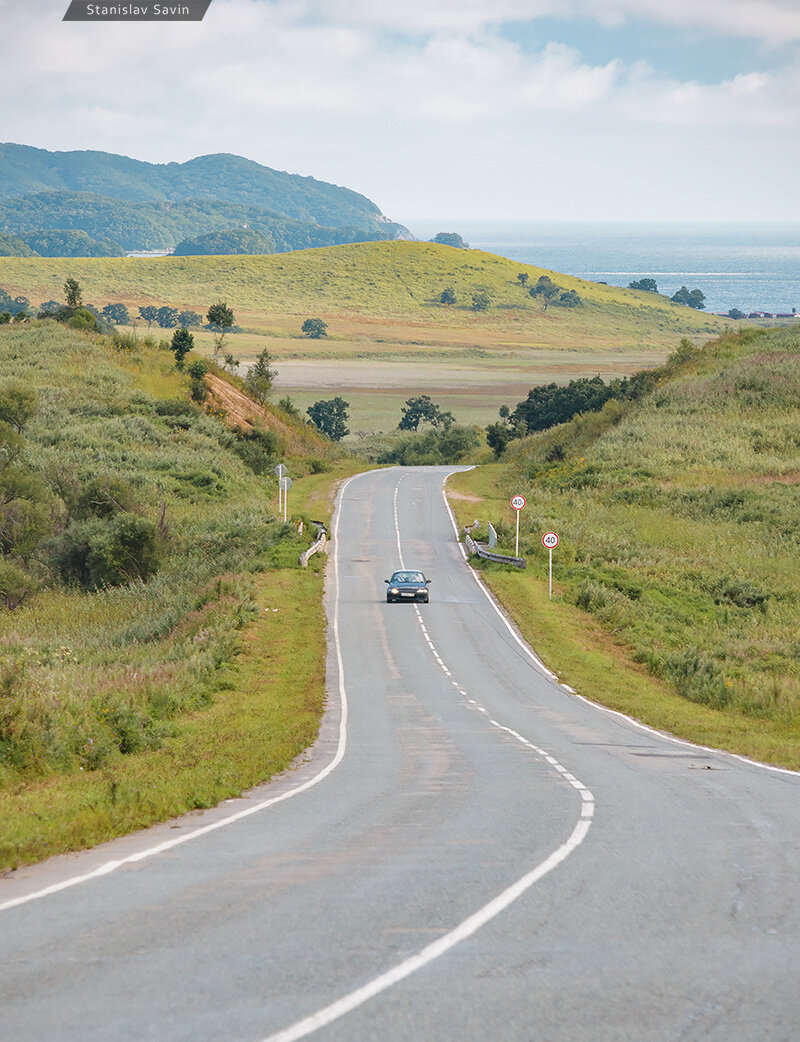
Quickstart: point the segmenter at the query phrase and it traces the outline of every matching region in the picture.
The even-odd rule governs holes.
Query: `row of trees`
[[[700,289],[689,290],[686,286],[682,286],[670,299],[672,302],[684,305],[700,311],[705,308],[705,296]],[[643,278],[632,281],[628,284],[628,288],[651,293],[659,293],[655,278]]]
[[[518,403],[512,411],[507,405],[500,408],[500,420],[486,427],[487,442],[499,458],[510,441],[569,421],[579,414],[599,411],[611,399],[626,401],[640,398],[653,388],[659,377],[658,370],[645,370],[631,376],[606,382],[600,377],[572,379],[567,385],[548,384],[532,388],[524,401]]]

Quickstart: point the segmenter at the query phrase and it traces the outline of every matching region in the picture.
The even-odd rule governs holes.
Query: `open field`
[[[569,350],[560,352],[532,351],[524,355],[494,356],[489,363],[484,360],[424,357],[414,361],[384,360],[377,370],[374,362],[345,358],[338,360],[282,360],[277,363],[276,396],[289,395],[302,412],[318,398],[340,395],[350,403],[350,431],[390,431],[399,421],[401,407],[410,396],[429,393],[441,407],[451,411],[459,423],[485,425],[496,420],[499,407],[504,404],[512,406],[524,398],[531,387],[540,383],[565,383],[572,379],[600,375],[606,378],[624,375],[662,364],[666,352],[644,352],[634,353]]]
[[[453,478],[454,504],[461,520],[493,520],[505,548],[513,548],[514,534],[509,495],[520,491],[529,501],[521,517],[520,549],[530,566],[524,574],[486,573],[501,598],[554,668],[582,692],[684,736],[795,767],[800,766],[800,580],[797,565],[800,542],[797,484],[800,479],[797,414],[800,382],[800,330],[730,333],[698,352],[687,352],[649,397],[626,406],[609,402],[605,409],[512,445],[504,462]],[[541,602],[548,558],[540,536],[551,529],[562,537],[555,560],[555,606]],[[616,669],[635,676],[625,696]],[[599,669],[600,650],[610,661]],[[587,642],[586,632],[601,636]]]
[[[127,304],[133,315],[142,304],[164,304],[204,314],[210,303],[222,298],[234,309],[240,332],[229,337],[226,347],[245,367],[266,347],[278,372],[277,391],[291,394],[302,408],[328,393],[344,395],[351,404],[351,429],[387,429],[410,391],[435,394],[463,422],[485,423],[494,418],[499,404],[517,402],[534,383],[596,374],[619,375],[660,362],[684,335],[699,343],[724,328],[723,320],[671,304],[665,297],[588,282],[477,251],[464,251],[426,243],[390,242],[361,244],[267,256],[129,258],[64,260],[0,258],[0,285],[10,293],[26,295],[36,306],[46,299],[60,299],[66,276],[79,280],[85,300],[99,306],[118,301]],[[577,290],[584,304],[577,308],[542,307],[518,281],[520,272],[533,284],[541,274],[551,274],[560,287]],[[328,336],[315,341],[302,335],[300,328],[306,317],[319,317],[328,323]],[[484,291],[492,302],[487,312],[472,311],[472,295]],[[212,334],[195,332],[198,351],[212,352]],[[450,307],[438,300],[445,287],[454,289],[458,301]],[[157,338],[172,335],[155,327],[146,331]]]
[[[683,336],[700,343],[724,329],[725,321],[672,304],[664,297],[584,281],[478,251],[465,251],[425,243],[385,242],[316,249],[271,256],[179,257],[72,260],[0,258],[0,286],[13,294],[22,293],[35,303],[60,298],[66,276],[78,278],[86,300],[100,306],[116,300],[127,304],[133,315],[142,304],[164,304],[204,314],[210,303],[223,298],[234,309],[240,332],[228,338],[226,347],[245,367],[266,347],[277,371],[276,392],[290,395],[302,410],[321,397],[340,394],[350,402],[350,430],[386,431],[395,426],[401,405],[410,394],[429,393],[463,423],[485,424],[495,419],[499,405],[517,403],[534,384],[596,375],[617,376],[659,364]],[[584,305],[577,308],[541,307],[518,282],[519,273],[527,274],[530,286],[543,274],[550,274],[561,287],[578,291]],[[319,317],[328,323],[328,336],[314,341],[302,335],[300,328],[306,317]],[[472,294],[485,291],[492,302],[487,312],[472,311]],[[212,353],[212,334],[202,331],[194,333],[199,352]],[[454,289],[458,301],[450,307],[438,300],[446,286]],[[158,338],[172,335],[155,327],[146,331]]]

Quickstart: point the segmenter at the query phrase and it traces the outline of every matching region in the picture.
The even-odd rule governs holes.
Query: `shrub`
[[[274,432],[257,428],[246,430],[240,428],[234,431],[235,439],[231,446],[233,450],[242,460],[252,472],[258,475],[265,474],[271,469],[275,459],[278,448],[278,437]]]
[[[92,590],[105,586],[118,586],[135,579],[146,580],[157,570],[160,554],[158,531],[155,523],[128,512],[116,514],[110,521],[98,518],[74,522],[51,545],[51,556],[64,581]]]
[[[37,581],[17,565],[7,560],[0,559],[0,604],[12,610],[20,606],[25,600],[37,587]]]

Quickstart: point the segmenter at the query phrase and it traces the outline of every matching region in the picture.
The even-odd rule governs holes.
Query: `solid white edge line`
[[[568,840],[542,862],[450,931],[418,952],[372,980],[318,1011],[267,1037],[263,1042],[296,1042],[340,1018],[436,959],[473,934],[503,911],[527,890],[566,859],[585,839],[591,824],[590,815],[585,813],[586,804],[582,804],[580,816]],[[394,517],[399,555],[403,561],[397,505],[399,482],[394,491]],[[493,720],[493,724],[500,729],[516,735],[516,733]],[[442,660],[434,649],[433,654],[441,665]],[[528,741],[517,736],[526,745],[533,747]],[[483,707],[478,707],[480,712],[487,713]],[[582,786],[588,797],[592,794]]]
[[[536,867],[446,934],[388,971],[313,1014],[294,1024],[267,1037],[263,1042],[296,1042],[347,1014],[441,956],[472,935],[507,908],[537,882],[563,862],[584,840],[589,830],[591,818],[582,816],[578,821],[567,841]]]
[[[732,758],[745,764],[775,773],[796,777],[800,777],[800,772],[755,760],[746,756],[725,750],[698,744],[675,736],[645,724],[621,711],[615,710],[594,701],[586,696],[573,692],[574,696],[586,704],[606,714],[617,717],[645,732],[671,743]],[[454,471],[445,475],[442,482],[442,495],[447,508],[459,548],[473,577],[514,638],[537,666],[553,679],[557,679],[557,675],[548,670],[542,661],[519,637],[493,596],[474,569],[469,565],[466,550],[460,540],[458,528],[455,516],[446,494],[446,482]]]
[[[90,872],[75,876],[37,891],[0,903],[0,912],[31,902],[106,875],[125,865],[135,863],[157,855],[244,819],[300,794],[315,786],[329,776],[341,763],[346,751],[348,707],[339,634],[339,525],[344,493],[351,481],[363,475],[359,474],[348,478],[339,490],[333,539],[334,545],[334,597],[333,630],[337,661],[338,683],[341,711],[337,748],[333,759],[316,775],[302,784],[278,796],[270,798],[227,817],[121,859],[107,862]]]

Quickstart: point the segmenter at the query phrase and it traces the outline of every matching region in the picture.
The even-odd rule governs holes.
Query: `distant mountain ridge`
[[[184,239],[194,240],[214,232],[241,232],[249,228],[268,236],[277,251],[369,239],[391,239],[409,234],[402,226],[388,220],[373,201],[355,191],[312,178],[278,171],[232,154],[205,155],[183,163],[154,164],[100,151],[53,152],[24,145],[0,143],[0,230],[33,245],[28,239],[48,232],[81,231],[94,240],[116,243],[121,250],[174,248]],[[50,236],[50,242],[68,242],[64,237]]]

